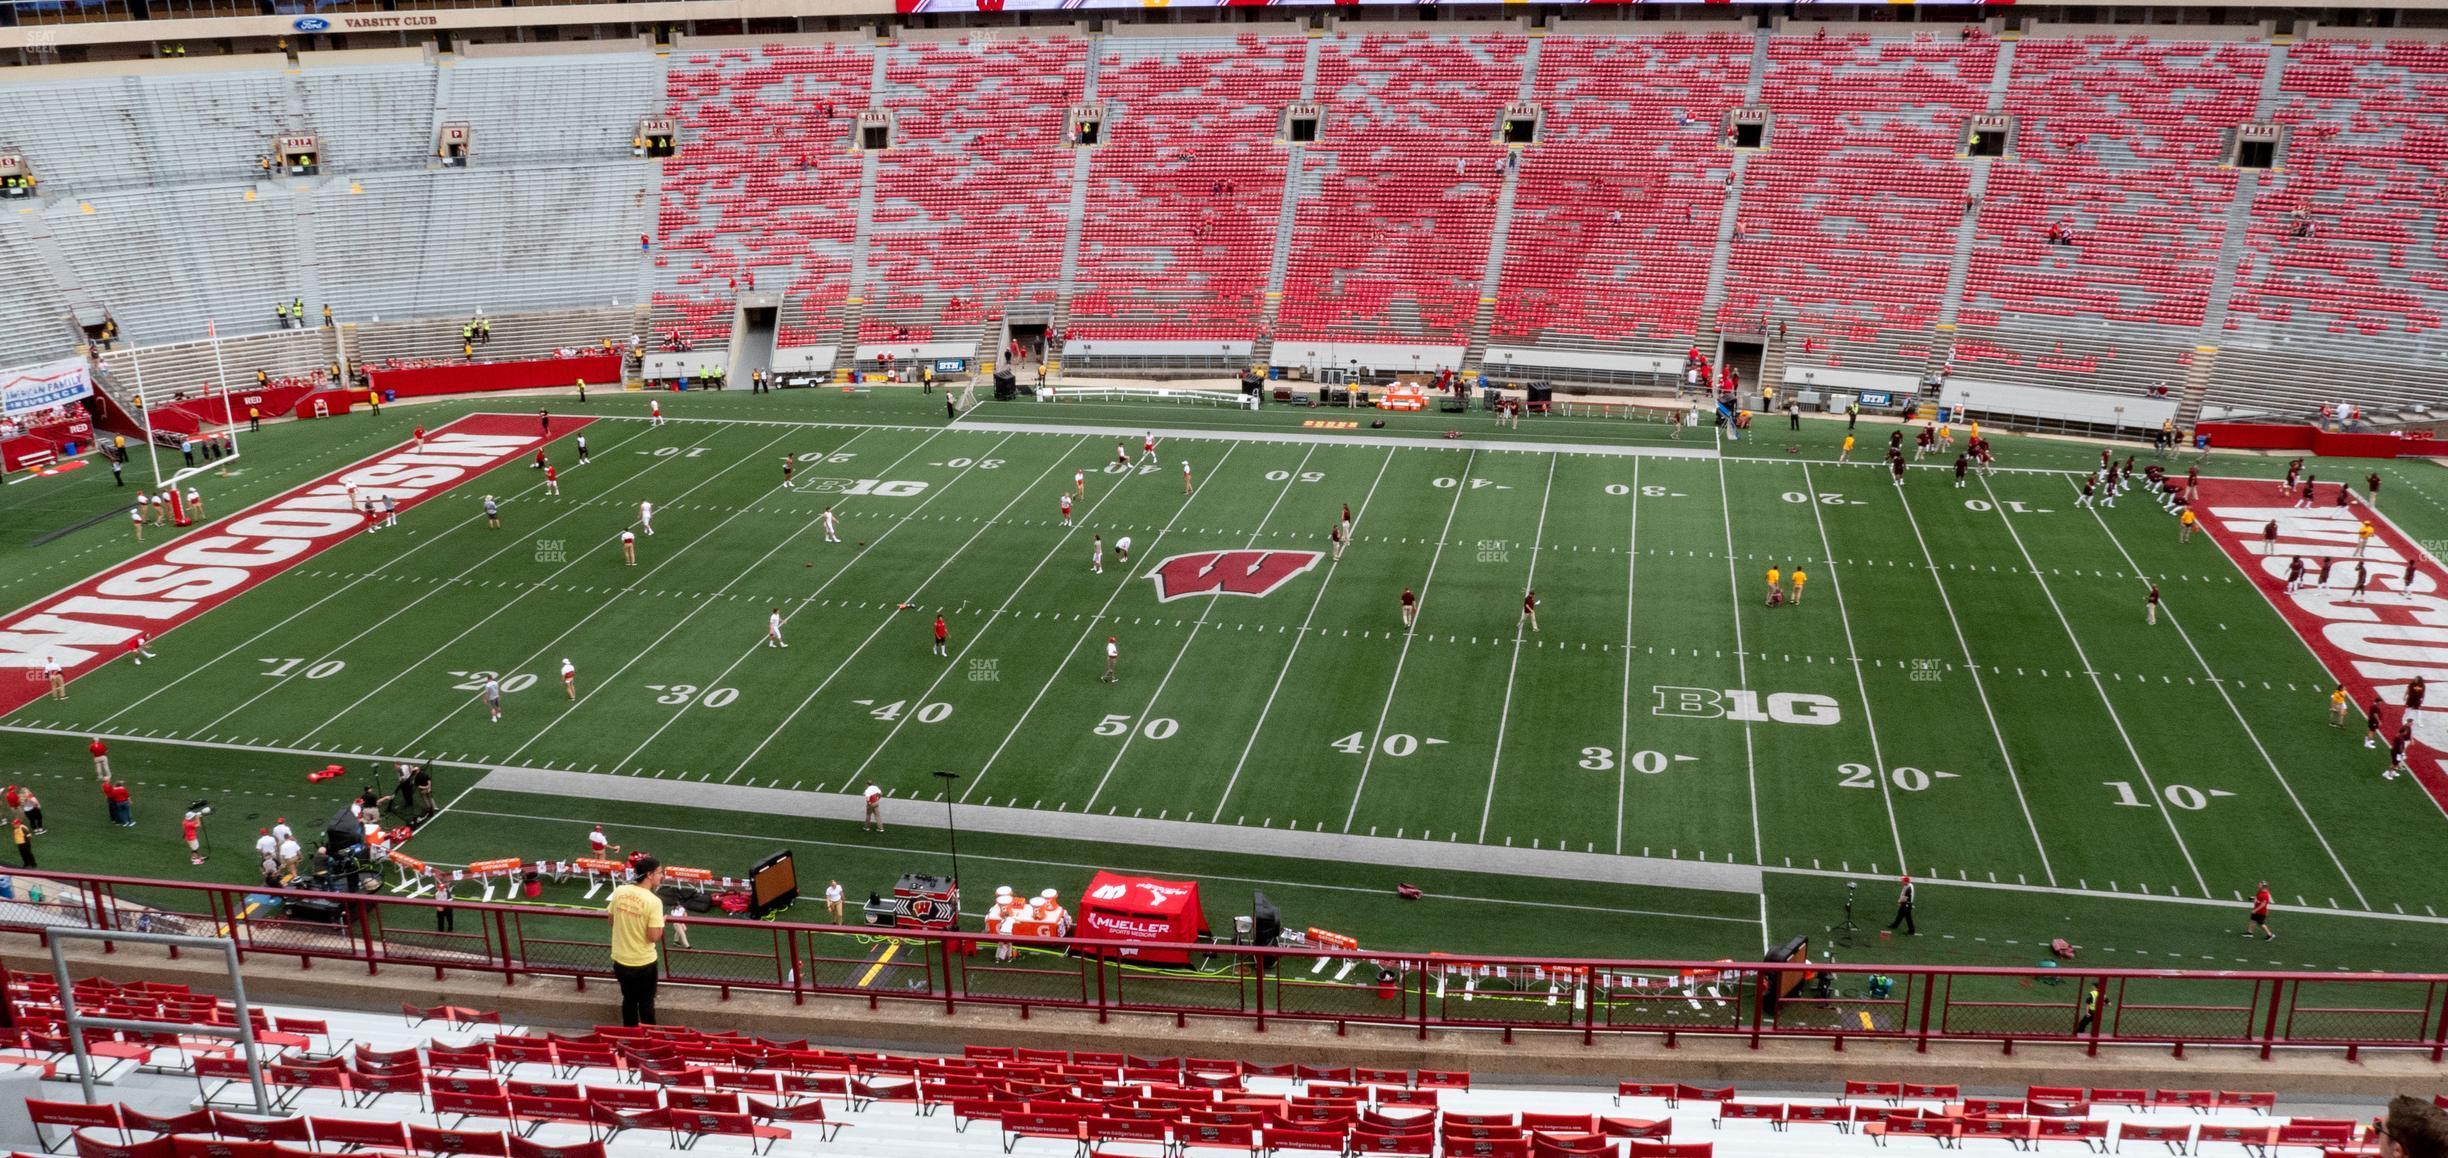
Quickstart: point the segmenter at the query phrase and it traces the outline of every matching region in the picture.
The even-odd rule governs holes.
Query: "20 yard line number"
[[[1889,768],[1887,780],[1897,789],[1909,792],[1926,791],[1939,781],[1960,778],[1958,773],[1923,769],[1907,766]],[[1879,787],[1879,777],[1873,767],[1857,763],[1839,764],[1840,779],[1837,785],[1847,788],[1874,789]]]
[[[487,681],[498,679],[503,693],[516,693],[534,686],[538,678],[530,673],[517,673],[505,674],[488,670],[452,671],[447,674],[461,678],[461,682],[453,685],[455,690],[474,692],[482,691]]]

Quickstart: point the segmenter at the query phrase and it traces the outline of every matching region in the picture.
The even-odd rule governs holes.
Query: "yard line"
[[[1802,464],[1804,489],[1823,547],[1822,557],[1839,611],[1848,656],[1856,657],[1851,662],[1861,702],[1879,788],[1890,826],[1899,864],[1909,871],[1910,862],[1902,842],[1890,785],[1889,768],[1884,759],[1864,674],[1859,665],[1859,654],[1837,571],[1837,563],[1824,522],[1824,517],[1807,462]]]
[[[2372,908],[2325,835],[2309,815],[2308,810],[2229,693],[2225,682],[2214,678],[2211,683],[2245,731],[2249,739],[2336,867],[2355,896],[2357,904],[2366,909]],[[2136,579],[2147,587],[2151,581],[2104,520],[2097,507],[2089,507],[2097,524],[2132,570]],[[2205,658],[2191,639],[2173,608],[2164,603],[2160,608],[2205,674],[2214,675]],[[2287,633],[2295,634],[2290,624]]]
[[[1623,676],[1619,739],[1617,750],[1618,798],[1615,813],[1615,853],[1621,856],[1623,849],[1624,821],[1628,788],[1630,699],[1634,629],[1634,584],[1638,551],[1637,525],[1641,489],[1638,477],[1640,460],[1634,459],[1630,494],[1631,504],[1625,553],[1627,557],[1627,597],[1623,654]]]
[[[1747,651],[1742,630],[1740,584],[1735,569],[1735,555],[1731,528],[1730,493],[1727,483],[1721,441],[1718,465],[1725,549],[1728,567],[1739,683],[1747,692],[1751,688],[1747,674]],[[1755,862],[1764,866],[1765,860],[1759,813],[1755,744],[1752,723],[1747,714],[1742,727],[1745,748],[1746,770],[1754,845]]]
[[[1210,596],[1139,716],[1142,720],[1154,710],[1169,682],[1223,594],[1221,587]],[[1258,523],[1258,529],[1249,533],[1244,549],[1253,548],[1282,502],[1300,482],[1301,472],[1314,454],[1315,447],[1305,450],[1299,463],[1288,472],[1283,488]],[[1139,732],[1138,727],[1125,732],[1114,756],[1084,805],[1083,810],[1093,808]]]
[[[1394,673],[1378,720],[1374,728],[1344,827],[1346,833],[1351,832],[1370,771],[1393,703],[1401,685],[1401,674],[1417,632],[1407,628]],[[1470,473],[1478,451],[1471,450],[1455,482],[1455,497],[1437,541],[1427,573],[1422,579],[1415,612],[1423,611],[1436,569],[1464,492],[1470,489]]]
[[[403,668],[363,695],[303,734],[299,740],[301,744],[379,694],[410,673],[440,655],[485,624],[508,610],[527,596],[543,588],[533,585],[529,585],[482,617],[463,628],[451,638]],[[600,602],[578,622],[582,623],[611,604],[618,595],[632,590],[685,553],[685,547],[647,569],[622,589]],[[745,464],[786,436],[779,436],[698,483],[681,492],[679,497],[683,497],[721,478],[732,470]],[[416,744],[457,713],[455,709],[398,749],[403,752],[415,751]],[[700,533],[692,543],[719,528],[720,524]],[[575,562],[566,560],[561,566],[564,570]],[[732,519],[750,508],[743,507]]]
[[[1924,559],[1965,659],[1965,670],[1969,673],[1989,724],[2003,764],[2010,778],[2050,884],[2056,884],[2053,868],[2041,840],[2034,815],[2023,791],[1991,700],[1987,695],[1979,667],[1942,580],[1933,554],[1928,547],[1913,511],[1899,488],[1895,488],[1900,505],[1924,555]],[[1853,647],[1848,626],[1848,648],[1858,655],[1858,649]]]
[[[923,705],[951,673],[960,668],[958,661],[966,656],[1011,607],[1021,593],[1050,562],[1062,554],[1071,545],[1073,534],[1065,532],[1056,536],[1055,543],[1023,579],[1008,589],[1001,603],[990,612],[986,621],[977,631],[967,633],[964,644],[915,700]],[[899,714],[884,737],[848,778],[850,782],[863,780],[869,767],[916,716],[915,711]],[[1122,488],[1119,482],[1112,486],[1100,487],[1100,496],[1080,514],[1073,530],[1082,529],[1104,503]],[[1065,456],[1086,449],[1089,438],[1083,437]]]
[[[700,602],[687,613],[671,624],[644,648],[640,649],[608,676],[598,681],[569,709],[553,719],[510,754],[512,759],[525,751],[561,722],[569,718],[594,694],[614,685],[619,677],[641,660],[651,655],[668,639],[724,594],[742,578],[753,572],[783,548],[821,523],[820,514],[778,541],[749,565],[741,569],[708,599]],[[698,701],[688,700],[631,753],[612,763],[613,774],[619,774],[625,765]],[[786,623],[811,600],[828,589],[863,558],[864,554],[854,554],[849,562],[826,578],[815,591],[795,604],[793,614],[784,618]],[[722,686],[722,681],[750,654],[764,642],[761,637],[705,686],[710,694],[711,689]],[[884,475],[895,469],[934,441],[935,434],[917,443],[877,473]],[[911,510],[912,516],[942,495],[948,487],[930,489],[929,495]],[[879,543],[908,520],[904,518],[893,521],[875,541]],[[988,457],[1001,447],[1007,437],[978,458]],[[975,467],[960,468],[963,475]],[[842,502],[832,504],[838,507]]]
[[[382,572],[382,568],[398,563],[417,552],[440,541],[447,536],[473,524],[472,520],[455,524],[439,533],[420,542],[347,583],[337,586],[321,597],[271,624],[247,639],[229,648],[217,655],[188,669],[96,723],[94,727],[101,727],[169,690],[191,677],[200,673],[213,664],[251,648],[253,644],[278,630],[290,621],[306,615],[334,599],[350,592],[368,579]],[[513,549],[516,543],[498,550],[437,587],[437,591],[458,581],[503,552]],[[635,433],[606,446],[607,450],[647,433],[651,428],[642,428]],[[543,485],[540,479],[521,490],[521,494],[538,489]],[[429,592],[427,596],[420,596],[418,600],[398,609],[404,611],[436,592]],[[554,521],[583,509],[582,505],[562,516],[556,516]],[[661,459],[647,467],[648,471],[662,464]],[[646,473],[640,470],[639,475]],[[313,665],[302,665],[309,668]]]
[[[2154,800],[2159,800],[2159,791],[2115,708],[2095,665],[2091,661],[2054,596],[2053,590],[2021,539],[2020,534],[1997,501],[1984,477],[1982,484],[2009,535],[2060,622],[2135,766]],[[2158,808],[2205,897],[2212,895],[2177,827],[2171,809]]]
[[[976,789],[1052,687],[1060,680],[1080,646],[1090,640],[1119,596],[1134,580],[1126,574],[1124,582],[1118,584],[1095,616],[1090,617],[1082,634],[1066,652],[1061,662],[988,758],[969,779],[959,801],[963,804]],[[1165,536],[1169,535],[1191,505],[1221,487],[1212,484],[1202,488],[1157,533],[1142,558],[1153,560],[1159,558],[1157,547]],[[1238,448],[1237,442],[1229,446],[1210,472],[1211,481],[1223,478],[1223,465]]]
[[[1506,734],[1524,636],[1524,625],[1518,616],[1505,695],[1498,719],[1499,725],[1495,741],[1489,784],[1483,805],[1482,821],[1477,839],[1484,842],[1492,815],[1493,800],[1501,768],[1502,745]],[[1535,590],[1535,577],[1558,457],[1550,453],[1550,465],[1531,548],[1532,557],[1525,580],[1525,594]]]
[[[834,669],[762,740],[730,775],[735,776],[747,769],[766,746],[778,735],[876,639],[891,625],[898,612],[898,607],[887,611],[867,637],[836,665]],[[915,603],[917,593],[931,583],[1027,493],[1025,488],[998,510],[995,517],[981,522],[975,532],[948,556],[905,597],[894,602],[898,604]],[[629,761],[634,759],[685,714],[690,704],[684,704],[679,712],[675,713],[628,754],[612,765],[616,772]],[[846,566],[800,600],[790,618],[811,604],[850,569]],[[762,640],[753,641],[716,678],[717,685],[762,646]],[[1056,456],[1030,485],[1035,486],[1062,464],[1063,459]],[[979,462],[997,452],[1012,436],[1007,434],[987,451],[974,457]],[[897,521],[873,541],[878,545],[907,522]],[[921,508],[950,489],[948,485],[938,489],[926,500],[920,504]],[[963,470],[963,478],[971,471],[982,469],[974,466]]]
[[[1332,560],[1295,637],[1293,645],[1283,661],[1256,723],[1253,727],[1211,818],[1212,822],[1220,822],[1224,810],[1269,715],[1272,707],[1304,641],[1340,560]],[[1366,515],[1367,508],[1396,452],[1389,448],[1387,455],[1355,515],[1353,525],[1355,530]]]

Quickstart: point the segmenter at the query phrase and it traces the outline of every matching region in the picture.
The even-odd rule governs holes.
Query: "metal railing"
[[[2448,974],[2370,974],[2108,969],[2052,964],[2018,968],[1621,960],[1213,945],[1187,945],[1191,966],[1165,969],[1129,959],[1156,946],[1077,938],[1054,940],[688,916],[686,948],[666,941],[665,984],[788,995],[796,1004],[815,996],[940,1005],[948,1015],[971,1005],[1063,1012],[1104,1021],[1116,1014],[1228,1020],[1256,1033],[1282,1022],[1402,1029],[1425,1041],[1433,1031],[1472,1030],[1498,1035],[1652,1036],[1670,1047],[1687,1034],[1745,1039],[1753,1049],[1778,1040],[1817,1041],[1839,1050],[1850,1040],[1999,1044],[2150,1045],[2183,1053],[2197,1047],[2335,1050],[2351,1062],[2363,1049],[2418,1051],[2436,1064],[2448,1053]],[[46,938],[52,928],[229,937],[239,958],[357,963],[373,974],[387,967],[525,977],[610,978],[602,911],[545,904],[458,902],[21,871],[0,896],[0,933]]]

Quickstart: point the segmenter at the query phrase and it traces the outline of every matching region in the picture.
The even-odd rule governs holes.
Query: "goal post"
[[[142,349],[130,349],[136,417],[141,427],[155,488],[174,488],[189,478],[212,472],[225,472],[230,461],[241,456],[240,428],[215,325],[208,322],[208,333],[213,352],[215,380],[190,398],[176,385],[145,383]],[[225,440],[226,450],[218,454],[206,449],[198,458],[193,449],[214,434]],[[155,423],[164,408],[174,408],[178,420]],[[165,463],[162,450],[168,449],[175,457]]]

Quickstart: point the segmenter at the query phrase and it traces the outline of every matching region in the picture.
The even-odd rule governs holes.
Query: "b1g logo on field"
[[[1234,595],[1262,597],[1274,592],[1294,577],[1316,566],[1323,557],[1320,552],[1289,550],[1229,550],[1181,554],[1159,561],[1145,577],[1155,583],[1159,600],[1165,602],[1202,595]]]
[[[1653,715],[1690,718],[1721,718],[1745,722],[1773,722],[1804,725],[1834,725],[1842,721],[1838,702],[1830,696],[1806,693],[1774,693],[1765,697],[1764,711],[1759,692],[1735,689],[1721,691],[1707,688],[1660,685],[1652,687],[1657,699]]]

